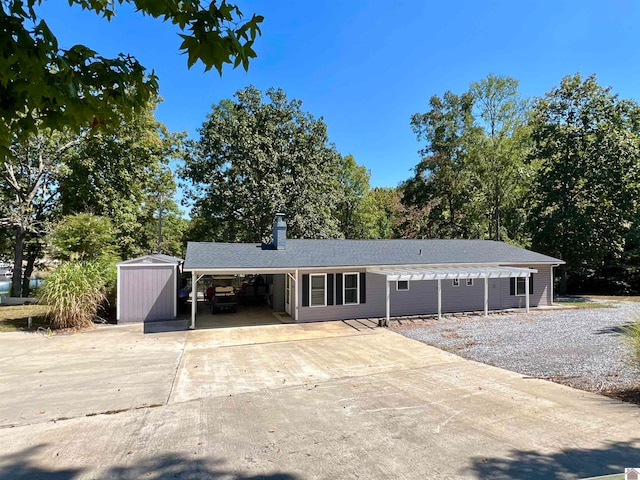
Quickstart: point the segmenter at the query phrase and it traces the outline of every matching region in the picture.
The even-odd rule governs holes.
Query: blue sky
[[[640,100],[638,81],[640,70],[640,3],[633,0],[426,1],[402,0],[234,1],[247,16],[257,12],[265,17],[262,36],[256,42],[257,57],[247,71],[226,69],[221,79],[215,71],[204,73],[201,63],[187,70],[186,57],[178,51],[180,41],[175,27],[119,7],[117,16],[110,23],[92,13],[69,7],[63,0],[49,0],[38,9],[65,48],[80,42],[109,57],[121,52],[132,54],[159,76],[163,102],[155,115],[173,131],[187,131],[193,139],[212,106],[250,83],[263,91],[272,86],[283,88],[289,97],[303,101],[303,109],[327,122],[330,139],[343,155],[353,154],[357,162],[371,170],[371,186],[394,186],[408,178],[418,159],[420,146],[409,126],[411,114],[426,111],[429,98],[449,90],[460,93],[490,73],[515,77],[520,81],[520,93],[525,96],[541,96],[557,85],[563,76],[579,72],[585,76],[596,72],[600,84],[613,87],[622,97]]]

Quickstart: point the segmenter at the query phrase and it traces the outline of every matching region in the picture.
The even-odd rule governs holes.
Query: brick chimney
[[[272,239],[273,247],[277,250],[286,250],[286,234],[287,226],[283,218],[285,213],[276,213],[276,217],[273,224],[273,233],[272,231],[273,241]]]

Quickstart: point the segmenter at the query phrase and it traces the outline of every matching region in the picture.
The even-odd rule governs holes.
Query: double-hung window
[[[326,287],[326,274],[310,274],[310,306],[313,307],[326,306],[327,302]]]
[[[515,295],[518,296],[524,296],[526,293],[525,289],[526,283],[526,277],[517,277],[516,280],[516,288]]]
[[[355,305],[359,304],[359,273],[344,273],[344,305]]]

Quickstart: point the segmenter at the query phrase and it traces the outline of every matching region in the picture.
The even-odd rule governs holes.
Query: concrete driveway
[[[393,333],[361,323],[322,323],[142,334],[139,327],[103,327],[88,333],[52,337],[13,333],[0,335],[0,478],[117,479],[159,478],[282,479],[325,478],[576,478],[616,473],[640,464],[640,408],[617,401],[463,359]]]

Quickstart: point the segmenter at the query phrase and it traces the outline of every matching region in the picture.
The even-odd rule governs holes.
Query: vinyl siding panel
[[[549,305],[550,271],[552,267],[548,265],[539,265],[531,267],[538,270],[538,273],[534,274],[533,285],[533,292],[530,296],[530,306],[532,307]],[[509,279],[501,279],[502,285],[502,301],[504,309],[511,308],[525,308],[526,301],[525,296],[520,296],[510,295],[510,283]]]
[[[161,320],[174,319],[174,305],[177,300],[175,290],[177,280],[174,275],[175,269],[172,264],[165,267],[157,266],[149,267],[141,266],[129,267],[121,266],[120,271],[121,276],[119,284],[120,317],[117,323],[131,323]]]
[[[324,307],[299,307],[299,322],[304,322],[361,318],[375,318],[384,317],[386,313],[386,279],[382,275],[366,273],[366,303],[357,305],[332,305]],[[408,291],[397,291],[395,282],[390,282],[390,306],[391,316],[400,316],[436,314],[438,310],[437,303],[437,281],[414,281],[410,282]],[[452,286],[451,280],[442,280],[442,313],[477,311],[484,311],[484,279],[474,279],[474,286],[467,286],[465,280],[461,278],[459,287]],[[509,294],[510,279],[488,279],[489,310],[511,308],[525,307],[525,296],[517,297]],[[550,274],[550,265],[534,266],[539,271],[534,276],[534,292],[530,297],[530,307],[548,305]],[[300,274],[336,272],[334,270],[320,270],[300,271]],[[299,292],[299,305],[302,305],[302,292]],[[345,272],[355,272],[359,269],[346,269]]]

